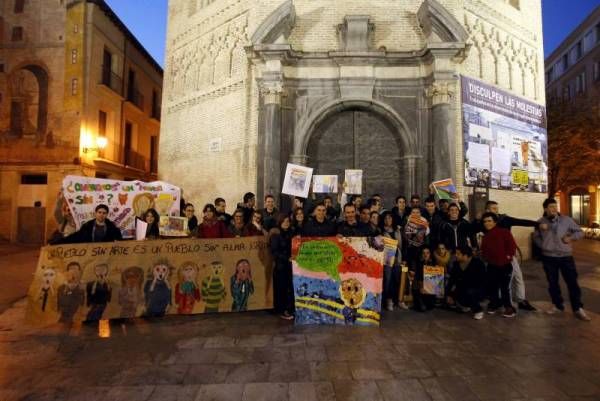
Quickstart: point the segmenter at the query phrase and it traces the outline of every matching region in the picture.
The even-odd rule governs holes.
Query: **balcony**
[[[156,119],[154,120],[160,121],[161,117],[161,107],[156,105],[154,105],[151,114],[151,118]]]
[[[138,170],[147,171],[146,164],[146,158],[141,154],[135,151],[132,150],[124,152],[124,158],[123,163],[126,167],[130,167]]]
[[[140,91],[136,88],[131,86],[128,90],[127,97],[127,101],[128,101],[137,106],[140,110],[144,111],[144,97]]]
[[[102,66],[102,73],[101,77],[100,84],[107,86],[115,92],[121,95],[123,86],[123,81],[121,77],[112,72],[110,66]]]

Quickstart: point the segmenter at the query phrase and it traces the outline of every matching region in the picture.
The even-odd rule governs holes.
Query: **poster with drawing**
[[[435,191],[435,193],[438,199],[444,199],[451,200],[453,195],[457,193],[457,191],[452,179],[450,178],[445,179],[433,182],[432,185]]]
[[[434,295],[438,298],[444,298],[444,268],[440,266],[423,266],[423,293],[430,295]]]
[[[296,237],[292,243],[292,260],[295,303],[295,324],[329,324],[379,326],[380,319],[384,253],[381,247],[375,248],[370,240],[363,238],[318,238]]]
[[[309,193],[313,169],[303,166],[288,163],[287,166],[282,191],[283,194],[307,198]]]
[[[313,178],[313,193],[338,193],[338,179],[337,175],[314,175]]]
[[[487,180],[491,188],[533,192],[546,192],[548,185],[548,169],[546,115],[545,107],[485,83],[462,75],[461,79],[462,95],[462,106],[465,165],[465,185],[485,186]]]
[[[29,290],[26,311],[26,322],[37,325],[46,325],[118,318],[129,318],[142,316],[157,317],[174,314],[192,314],[216,312],[237,312],[272,308],[272,273],[271,255],[264,237],[248,237],[210,240],[186,239],[147,241],[125,241],[110,243],[96,243],[59,246],[47,246],[41,249],[37,267]]]
[[[123,238],[135,238],[136,233],[135,218],[143,218],[143,214],[150,208],[154,208],[160,216],[180,216],[180,188],[164,182],[159,181],[147,183],[140,181],[123,181],[68,175],[63,179],[62,188],[62,193],[71,212],[77,229],[85,222],[95,217],[95,207],[100,204],[106,204],[109,208],[108,218],[116,224],[121,230]]]
[[[345,194],[358,195],[362,194],[362,183],[363,171],[356,169],[345,169]]]

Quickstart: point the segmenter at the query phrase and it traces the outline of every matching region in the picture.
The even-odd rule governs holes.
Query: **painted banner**
[[[438,298],[443,298],[444,294],[444,280],[445,276],[444,271],[445,271],[444,267],[440,266],[423,266],[423,291],[425,294],[434,295]]]
[[[504,189],[516,191],[547,192],[548,179],[547,174],[548,169],[546,115],[545,107],[480,81],[462,75],[461,79],[465,169],[465,184],[483,186],[489,181],[491,188]]]
[[[63,179],[62,190],[78,230],[85,221],[95,218],[95,207],[100,204],[106,204],[109,208],[108,218],[116,224],[121,230],[123,238],[135,238],[136,228],[135,217],[143,218],[143,214],[150,208],[154,208],[160,216],[180,216],[180,188],[167,183],[158,181],[148,183],[140,181],[123,181],[68,175]]]
[[[398,240],[393,239],[388,237],[383,237],[384,249],[384,254],[383,265],[388,266],[395,266],[396,257],[398,250]]]
[[[263,237],[208,240],[186,239],[147,241],[127,241],[58,246],[49,246],[42,248],[34,278],[29,290],[26,320],[37,324],[70,323],[76,321],[92,321],[101,319],[128,318],[143,316],[158,317],[174,314],[190,314],[268,309],[272,308],[272,268],[271,257],[266,241]]]
[[[313,193],[338,193],[338,179],[337,175],[313,175]]]
[[[378,326],[380,319],[383,270],[383,246],[374,247],[372,241],[365,238],[314,238],[298,237],[293,239],[292,250],[293,280],[295,297],[295,324],[336,324]]]
[[[358,195],[362,194],[362,185],[363,171],[358,169],[345,169],[345,180],[344,184],[345,188],[344,193]]]
[[[458,192],[457,191],[452,179],[448,178],[449,179],[445,179],[433,182],[432,185],[438,198],[438,199],[442,199],[453,200],[452,195]]]

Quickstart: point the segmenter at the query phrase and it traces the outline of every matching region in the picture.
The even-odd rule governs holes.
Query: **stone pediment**
[[[295,23],[295,8],[292,0],[288,0],[282,4],[265,19],[252,36],[251,40],[252,44],[272,44],[285,42],[289,36]]]

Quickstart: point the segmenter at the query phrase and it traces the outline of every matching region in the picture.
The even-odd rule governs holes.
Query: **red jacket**
[[[517,246],[513,237],[509,230],[497,226],[485,234],[482,241],[481,250],[483,259],[487,261],[489,264],[497,266],[502,266],[510,264],[516,252]]]
[[[214,220],[209,222],[205,220],[204,222],[197,227],[197,238],[226,238],[231,236],[231,235],[221,220]]]

